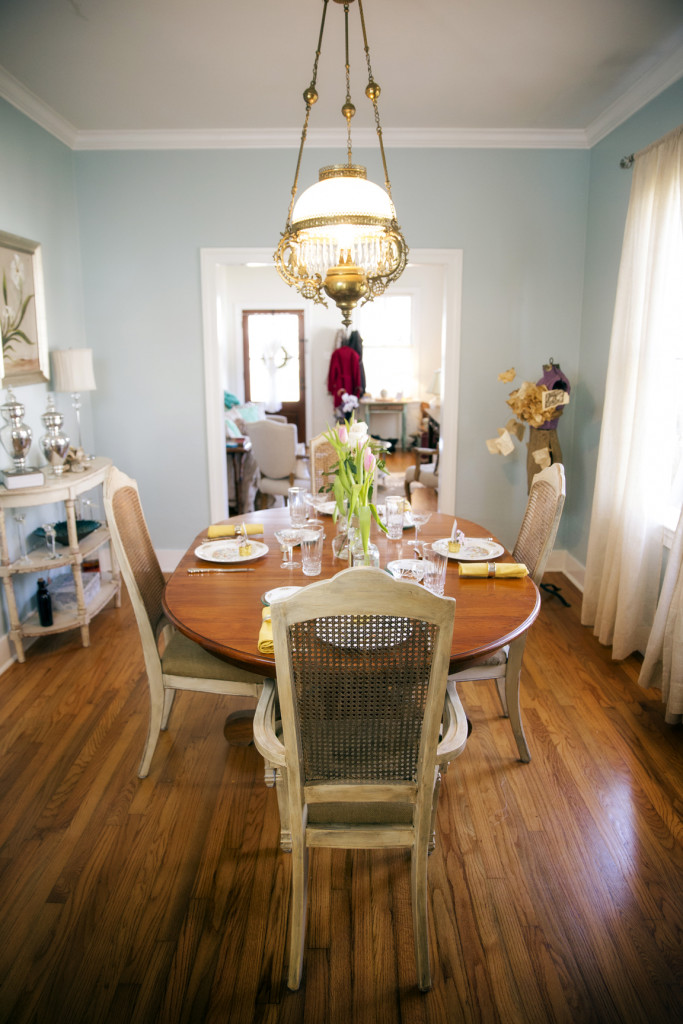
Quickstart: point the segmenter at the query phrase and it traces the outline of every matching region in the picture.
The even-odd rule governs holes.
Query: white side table
[[[7,490],[4,485],[0,485],[0,571],[10,619],[10,634],[20,662],[25,662],[23,639],[80,628],[83,646],[89,646],[89,624],[93,617],[115,596],[117,608],[121,603],[121,589],[120,574],[113,550],[109,542],[110,534],[106,524],[78,542],[75,501],[82,494],[102,484],[112,460],[97,456],[82,473],[67,471],[61,476],[49,475],[45,468],[46,482],[42,486]],[[30,552],[26,561],[20,559],[11,563],[9,559],[5,514],[6,510],[52,504],[64,501],[69,547],[57,548],[57,559],[50,558],[45,550]],[[14,576],[31,573],[43,575],[61,566],[71,566],[76,596],[76,609],[72,612],[53,610],[53,624],[48,627],[41,627],[36,610],[21,622],[19,616],[14,591]],[[110,549],[111,571],[101,573],[101,587],[89,604],[85,603],[81,565],[106,545]]]

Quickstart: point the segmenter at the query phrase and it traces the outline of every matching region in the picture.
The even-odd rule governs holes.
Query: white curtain
[[[654,687],[661,689],[666,708],[665,720],[670,724],[679,724],[683,719],[683,511],[674,538],[655,618],[639,679],[640,685],[645,688]]]
[[[683,315],[683,287],[679,262],[683,244],[683,208],[680,197],[683,178],[683,125],[636,156],[618,280],[587,559],[582,622],[592,626],[601,643],[613,645],[613,657],[620,660],[636,650],[646,651],[660,588],[663,538],[662,511],[671,497],[671,439],[681,395],[675,391],[672,375],[667,370],[675,345],[681,346]]]

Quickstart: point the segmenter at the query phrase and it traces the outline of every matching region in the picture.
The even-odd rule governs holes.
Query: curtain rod
[[[629,169],[633,166],[634,160],[634,153],[629,155],[621,158],[619,166],[623,169]]]

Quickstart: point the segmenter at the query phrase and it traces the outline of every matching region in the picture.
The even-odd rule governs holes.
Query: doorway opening
[[[296,309],[302,300],[280,280],[274,268],[270,249],[212,248],[200,250],[201,266],[208,473],[209,504],[212,522],[225,518],[227,506],[227,481],[223,395],[223,384],[226,380],[242,382],[243,378],[241,328],[242,309]],[[434,330],[428,333],[438,339],[436,353],[441,359],[442,402],[440,430],[439,510],[454,515],[456,498],[456,466],[460,349],[462,251],[449,249],[411,250],[409,267],[429,278],[432,285],[429,301],[424,303],[435,316]],[[304,310],[306,379],[308,383],[305,401],[308,431],[312,435],[325,428],[329,420],[325,372],[339,320],[336,310],[331,311],[323,328],[312,327],[312,310]],[[251,268],[259,268],[258,302],[245,300]],[[328,311],[315,307],[316,316],[325,316]],[[423,338],[417,335],[416,343],[422,347]]]

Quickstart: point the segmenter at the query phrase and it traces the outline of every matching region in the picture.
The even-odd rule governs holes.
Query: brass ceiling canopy
[[[342,322],[350,327],[352,311],[358,303],[370,301],[383,293],[388,285],[399,277],[406,266],[408,249],[396,219],[387,167],[377,103],[381,90],[373,78],[362,4],[362,0],[333,0],[344,7],[346,98],[341,110],[347,125],[347,163],[321,168],[318,180],[296,199],[299,175],[311,108],[318,98],[316,83],[328,2],[323,0],[323,12],[311,83],[303,94],[306,110],[286,226],[274,255],[277,270],[287,284],[296,288],[303,298],[327,305],[325,295],[332,299],[342,312]],[[366,169],[352,162],[351,121],[356,109],[350,95],[349,35],[348,28],[349,5],[355,2],[358,6],[368,71],[365,94],[372,103],[385,180],[384,188],[367,180]]]

